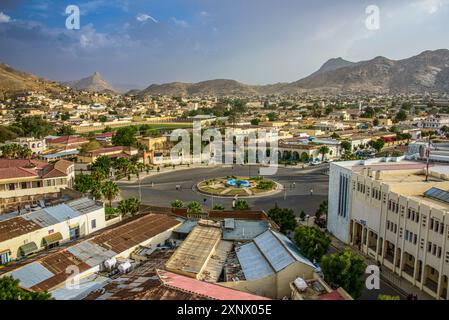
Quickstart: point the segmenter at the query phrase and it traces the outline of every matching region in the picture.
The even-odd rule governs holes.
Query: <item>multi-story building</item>
[[[448,126],[449,124],[449,117],[434,116],[430,116],[425,119],[421,121],[419,125],[421,128],[432,129],[441,129],[444,125]]]
[[[47,147],[45,139],[41,139],[26,137],[21,137],[13,140],[6,141],[5,144],[17,144],[28,147],[32,152],[33,155],[40,154],[45,151]]]
[[[449,266],[449,177],[449,165],[430,165],[427,182],[426,179],[426,163],[406,160],[402,158],[378,158],[362,161],[333,162],[330,166],[328,228],[330,232],[345,243],[356,246],[360,250],[417,287],[437,299],[449,299],[448,288]]]
[[[26,205],[36,203],[42,199],[57,197],[62,188],[71,188],[73,185],[75,172],[73,163],[65,160],[60,160],[54,163],[49,163],[36,160],[20,160],[0,159],[0,213],[9,210],[19,210]]]

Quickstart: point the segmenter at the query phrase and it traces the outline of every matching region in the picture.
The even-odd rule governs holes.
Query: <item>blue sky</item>
[[[55,0],[2,0],[0,4],[0,60],[14,67],[52,79],[64,81],[78,79],[99,71],[105,79],[114,84],[136,85],[145,87],[151,84],[175,81],[193,82],[218,78],[228,78],[252,84],[260,84],[295,81],[315,71],[328,59],[339,56],[352,61],[366,60],[380,55],[395,59],[405,58],[429,49],[449,48],[448,26],[449,22],[449,0],[342,0],[336,1],[264,0]],[[81,30],[66,30],[65,25],[65,9],[67,5],[78,5],[81,11]],[[380,30],[368,30],[365,25],[367,5],[377,5],[380,11]]]

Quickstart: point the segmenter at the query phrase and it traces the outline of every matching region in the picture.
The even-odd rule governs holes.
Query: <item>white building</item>
[[[429,178],[426,182],[426,162],[407,161],[402,158],[376,158],[376,159],[331,163],[330,168],[328,226],[330,232],[345,243],[356,246],[360,251],[376,260],[389,269],[436,299],[449,300],[448,286],[449,268],[449,191],[449,165],[431,165],[429,172]]]

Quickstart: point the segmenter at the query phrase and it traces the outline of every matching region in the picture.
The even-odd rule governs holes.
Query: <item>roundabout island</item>
[[[199,182],[196,186],[198,191],[201,193],[222,197],[250,197],[263,196],[275,193],[282,189],[282,185],[270,179],[261,177],[228,176],[224,177],[214,178]]]

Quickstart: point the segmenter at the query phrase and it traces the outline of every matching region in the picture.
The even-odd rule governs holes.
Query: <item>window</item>
[[[436,252],[437,248],[436,244],[433,244],[432,250],[432,254],[435,255],[436,255]]]
[[[91,222],[91,228],[94,229],[96,228],[96,219],[92,219]]]
[[[416,212],[415,218],[415,222],[417,222],[418,224],[419,220],[419,212]]]
[[[434,228],[434,220],[432,217],[430,220],[430,229],[433,230]]]
[[[430,252],[431,252],[432,248],[432,243],[430,242],[428,242],[427,251]]]
[[[437,253],[438,258],[441,258],[442,252],[442,248],[440,247],[438,247],[438,255]]]
[[[411,210],[409,207],[407,214],[407,219],[411,219]]]
[[[413,242],[416,246],[417,242],[417,234],[414,234],[414,238]]]
[[[444,233],[444,225],[442,222],[440,225],[440,234],[443,235]]]
[[[437,221],[435,221],[435,227],[434,231],[437,232],[439,231],[439,222]]]

